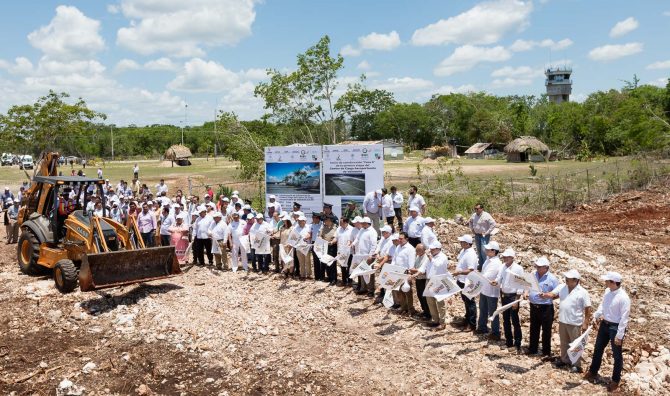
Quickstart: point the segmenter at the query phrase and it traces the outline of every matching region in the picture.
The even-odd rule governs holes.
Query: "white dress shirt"
[[[379,206],[381,203],[381,198],[375,191],[367,193],[365,197],[363,203],[363,208],[366,213],[371,213],[375,214],[379,212]]]
[[[499,258],[497,256],[493,257],[489,257],[483,264],[481,274],[483,277],[490,281],[495,281],[500,271],[503,264]],[[500,290],[499,286],[493,286],[487,283],[485,283],[482,288],[482,294],[488,297],[499,298],[500,296]]]
[[[436,276],[448,274],[448,259],[444,253],[440,252],[435,256],[425,261],[419,269],[418,272],[425,274],[426,278],[430,279]]]
[[[374,253],[377,243],[377,234],[375,230],[371,227],[365,229],[361,229],[361,232],[359,232],[355,241],[353,242],[356,247],[356,254],[367,255],[371,255]]]
[[[393,217],[395,216],[395,213],[392,198],[390,194],[387,194],[383,196],[382,201],[382,214],[384,218]]]
[[[577,285],[571,292],[566,284],[560,284],[550,293],[558,294],[560,300],[559,311],[559,322],[562,323],[575,326],[582,326],[584,319],[584,312],[585,308],[590,307],[591,303],[589,295],[587,291],[581,285]]]
[[[194,233],[197,239],[209,239],[208,231],[210,226],[213,221],[213,217],[207,215],[204,217],[198,216],[195,221],[193,226],[194,228]]]
[[[160,235],[164,235],[167,236],[171,235],[169,228],[173,226],[176,222],[174,217],[169,214],[165,217],[162,213],[161,216]]]
[[[466,249],[462,249],[459,253],[458,258],[457,271],[459,272],[468,270],[476,270],[478,265],[478,258],[474,248],[471,247]],[[457,282],[465,283],[467,279],[467,275],[457,275]]]
[[[408,211],[412,206],[416,206],[420,209],[420,214],[422,214],[423,207],[426,203],[424,199],[420,194],[417,193],[413,195],[409,195],[408,200]]]
[[[437,237],[433,230],[430,226],[424,225],[421,230],[421,242],[427,250],[429,248],[432,243],[437,242]]]
[[[240,244],[240,239],[243,235],[244,226],[238,221],[233,221],[229,224],[228,228],[228,232],[231,237],[232,243],[236,246]]]
[[[378,257],[382,257],[386,255],[387,255],[389,249],[392,244],[390,237],[386,238],[382,237],[378,242],[375,251]]]
[[[474,234],[488,235],[492,232],[496,225],[495,221],[492,217],[488,212],[483,211],[481,215],[474,213],[469,220],[469,225],[471,229]]]
[[[423,226],[423,217],[419,215],[415,218],[410,216],[406,220],[403,226],[403,230],[407,233],[410,238],[421,238],[421,229]]]
[[[613,323],[618,323],[618,330],[616,336],[617,339],[623,339],[629,320],[631,301],[624,289],[620,288],[614,291],[607,289],[603,297],[603,300],[595,314],[596,319],[602,316],[604,320]]]
[[[397,192],[395,193],[390,193],[393,203],[394,210],[396,208],[401,208],[402,204],[404,200],[402,194]]]
[[[525,290],[522,288],[517,288],[517,285],[512,276],[508,276],[508,272],[511,272],[516,275],[523,276],[524,272],[522,267],[518,263],[514,262],[508,267],[507,265],[503,264],[497,277],[496,280],[501,289],[502,292],[506,294],[522,294]]]
[[[416,255],[415,249],[408,241],[403,245],[399,245],[397,249],[393,258],[392,264],[407,269],[412,268],[414,264]]]
[[[336,233],[337,246],[337,250],[338,254],[340,254],[346,251],[348,247],[349,240],[353,229],[349,224],[346,228],[338,227]]]

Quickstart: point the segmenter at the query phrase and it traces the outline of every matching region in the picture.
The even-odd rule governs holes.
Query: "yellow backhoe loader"
[[[75,176],[57,176],[58,153],[48,153],[43,155],[32,179],[32,184],[24,195],[18,217],[21,233],[17,247],[17,256],[20,269],[27,274],[38,274],[51,268],[57,289],[64,293],[72,291],[79,285],[82,292],[167,278],[181,273],[174,247],[145,248],[136,223],[132,217],[127,226],[108,218],[103,189],[104,180]],[[98,217],[87,212],[86,207],[92,196],[91,191],[97,191],[102,200],[103,217]]]

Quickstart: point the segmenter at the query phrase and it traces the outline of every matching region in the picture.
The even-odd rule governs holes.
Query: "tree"
[[[377,134],[384,138],[392,138],[414,149],[430,147],[435,143],[436,137],[434,133],[435,127],[435,123],[433,118],[431,118],[425,107],[416,103],[407,104],[403,103],[398,103],[379,113],[375,118],[375,129]]]
[[[56,150],[69,147],[78,139],[93,129],[93,121],[97,119],[106,119],[106,115],[89,109],[83,99],[79,98],[74,104],[70,104],[65,101],[70,96],[66,93],[57,93],[51,90],[47,95],[39,98],[33,105],[13,105],[2,118],[2,123],[6,140],[10,139],[15,145],[23,146],[25,150],[36,153],[48,150]]]
[[[360,82],[349,86],[347,92],[340,97],[334,107],[343,121],[346,115],[349,119],[350,135],[354,138],[360,140],[376,140],[383,137],[375,132],[374,123],[376,115],[385,110],[396,103],[392,93],[384,90],[378,89],[368,90]]]
[[[315,143],[337,143],[343,135],[344,130],[341,120],[341,115],[335,107],[334,98],[334,92],[338,85],[337,72],[343,68],[343,58],[340,54],[332,58],[329,46],[331,39],[326,35],[304,53],[297,56],[297,70],[286,74],[274,69],[268,69],[267,74],[271,81],[259,83],[255,88],[255,96],[263,98],[265,102],[265,109],[269,109],[273,118],[280,123],[298,125],[303,132],[304,142]]]

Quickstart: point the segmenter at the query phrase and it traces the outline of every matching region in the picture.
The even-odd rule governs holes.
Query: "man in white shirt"
[[[159,232],[160,234],[161,246],[170,246],[171,233],[168,228],[172,227],[175,223],[175,219],[170,213],[169,206],[165,206],[162,210],[160,217],[160,223]]]
[[[367,256],[368,258],[368,263],[372,263],[374,253],[377,243],[377,233],[372,226],[372,220],[367,216],[361,221],[362,228],[358,234],[353,244],[356,250],[356,255]],[[370,275],[370,283],[366,287],[364,277],[359,277],[359,283],[361,286],[358,288],[363,291],[367,289],[368,295],[370,297],[374,297],[374,275]],[[357,265],[361,263],[353,263]]]
[[[381,198],[382,206],[382,215],[386,222],[391,228],[392,232],[395,233],[394,220],[395,213],[392,199],[390,194],[388,194],[386,188],[382,188],[382,200]]]
[[[268,197],[269,203],[268,201],[267,208],[267,219],[271,219],[273,216],[273,212],[281,213],[282,209],[282,207],[280,203],[276,201],[276,196],[272,194],[271,193]]]
[[[353,263],[353,258],[356,253],[356,248],[354,244],[356,240],[358,235],[362,229],[362,217],[358,216],[355,216],[352,221],[353,226],[349,237],[349,241],[348,245],[350,249],[350,255],[348,261],[348,272],[352,271],[351,270],[352,264],[353,264],[354,268],[360,263]],[[353,285],[353,280],[350,279],[347,283],[353,286],[355,292],[360,291],[362,286],[360,283]]]
[[[495,317],[491,324],[491,330],[489,334],[488,319],[497,309],[497,303],[500,296],[500,288],[489,284],[484,284],[479,297],[479,317],[477,333],[482,334],[488,334],[488,339],[492,341],[498,341],[501,339],[500,335],[499,316]],[[497,276],[500,271],[503,264],[498,257],[500,246],[496,241],[492,241],[484,247],[486,249],[487,259],[482,266],[481,275],[490,282],[496,280]]]
[[[349,278],[350,255],[349,239],[353,228],[349,225],[349,221],[346,217],[339,218],[339,226],[336,232],[338,265],[341,267],[342,281],[343,286],[349,285],[352,281]]]
[[[456,278],[458,286],[463,289],[469,273],[476,270],[477,266],[477,256],[472,247],[472,236],[466,234],[457,238],[462,248],[457,257],[457,261],[456,271],[451,274]],[[460,293],[464,304],[465,314],[462,324],[464,330],[476,331],[476,322],[477,313],[476,304],[474,298],[469,298]]]
[[[560,359],[556,364],[557,367],[563,367],[571,364],[567,351],[571,343],[580,336],[588,327],[591,317],[591,304],[590,297],[587,291],[579,284],[580,280],[580,273],[573,269],[563,274],[567,283],[558,285],[553,291],[546,293],[541,293],[541,297],[553,299],[560,298],[559,315]],[[571,368],[572,373],[581,372],[580,368],[582,360],[581,358]]]
[[[252,226],[249,231],[252,255],[252,264],[255,271],[257,267],[258,270],[265,274],[269,273],[270,255],[271,251],[270,246],[270,237],[272,233],[272,230],[268,223],[264,221],[264,216],[262,213],[258,213],[255,218],[255,222]]]
[[[311,243],[310,232],[310,228],[306,223],[306,218],[304,215],[300,215],[297,220],[298,224],[294,226],[292,233],[298,234],[300,242],[294,249],[299,267],[299,279],[304,280],[311,276],[311,267],[309,261],[309,244]]]
[[[404,225],[403,231],[408,234],[409,242],[412,246],[416,247],[421,241],[421,233],[424,221],[422,217],[419,215],[420,211],[420,208],[416,206],[411,206],[409,209],[410,215],[407,219]]]
[[[395,186],[391,186],[390,191],[391,191],[390,195],[393,202],[394,214],[397,220],[398,224],[398,230],[402,230],[403,228],[402,209],[402,205],[404,200],[402,194],[402,193],[397,192],[397,188]]]
[[[508,248],[501,254],[504,265],[501,268],[496,280],[489,283],[493,286],[500,286],[502,299],[501,305],[505,305],[521,299],[523,294],[524,290],[517,285],[510,273],[522,276],[524,272],[522,267],[514,261],[516,255],[514,249]],[[516,347],[517,353],[521,353],[522,332],[518,312],[519,304],[517,303],[510,309],[503,312],[503,324],[506,346],[508,348]],[[512,326],[514,331],[512,333]]]
[[[610,271],[600,277],[605,283],[606,289],[603,299],[594,316],[597,322],[598,331],[595,344],[592,361],[589,369],[583,377],[588,380],[593,380],[597,378],[605,348],[610,344],[612,348],[612,355],[614,361],[612,379],[608,387],[608,391],[613,392],[618,388],[621,378],[621,373],[623,366],[622,345],[629,320],[631,301],[625,290],[621,289],[622,277],[618,272]]]
[[[435,221],[432,217],[426,217],[423,221],[423,226],[421,230],[421,243],[425,246],[431,246],[434,242],[438,241],[437,237],[434,231]]]
[[[414,206],[419,209],[419,213],[423,216],[426,212],[426,203],[423,197],[418,193],[418,189],[416,185],[411,185],[409,191],[409,195],[407,203],[408,209]]]
[[[198,208],[199,215],[196,219],[193,225],[194,241],[193,245],[194,261],[198,265],[203,266],[205,265],[204,258],[206,253],[208,261],[208,265],[213,265],[213,256],[211,252],[212,243],[208,234],[209,228],[213,220],[211,216],[207,216],[207,208],[203,205]]]
[[[421,306],[422,310],[421,314],[416,314],[415,317],[425,319],[427,320],[431,318],[429,309],[426,298],[423,295],[426,284],[426,276],[422,273],[417,273],[418,269],[426,265],[426,262],[430,259],[423,244],[418,244],[415,248],[415,261],[413,267],[409,269],[410,274],[417,274],[417,276],[413,277],[416,290],[416,294]]]
[[[165,183],[164,179],[160,179],[160,182],[156,186],[157,196],[161,196],[164,192],[167,196],[168,191],[168,187]]]
[[[406,273],[409,273],[410,268],[413,268],[415,263],[416,255],[415,247],[408,243],[407,233],[399,232],[398,246],[393,257],[392,264],[396,266],[404,268]],[[410,315],[414,314],[413,304],[412,291],[411,288],[406,293],[401,290],[394,290],[393,293],[395,303],[400,305],[400,312]]]
[[[213,221],[208,232],[212,240],[212,253],[215,259],[216,268],[220,270],[226,270],[228,261],[227,258],[227,249],[226,245],[228,238],[228,226],[223,219],[223,214],[217,211],[212,214]]]
[[[428,280],[436,276],[448,274],[448,259],[445,254],[441,251],[442,246],[438,241],[429,247],[431,256],[418,270],[412,269],[409,271],[414,273],[413,277],[415,280],[418,274],[424,274]],[[438,301],[433,297],[426,297],[427,302],[432,321],[426,325],[437,330],[442,330],[446,327],[445,323],[446,319],[446,308],[444,300]]]
[[[231,259],[232,271],[237,272],[239,260],[241,259],[244,271],[248,272],[248,265],[247,252],[241,241],[244,237],[244,223],[240,223],[240,214],[234,211],[231,215],[231,221],[228,227],[229,240],[231,245]]]
[[[310,226],[310,236],[312,247],[310,248],[312,263],[313,268],[314,280],[318,281],[322,281],[326,282],[325,266],[321,263],[319,258],[314,250],[314,244],[318,238],[319,232],[322,226],[322,214],[319,212],[312,212],[312,222]]]
[[[486,258],[485,252],[483,246],[489,242],[491,236],[491,232],[494,230],[496,223],[490,214],[484,210],[483,205],[479,202],[474,209],[475,211],[469,220],[468,224],[475,237],[475,240],[477,251],[479,258],[479,263],[480,269]]]
[[[378,235],[380,231],[379,223],[381,215],[382,201],[382,190],[377,190],[367,193],[363,202],[363,208],[365,212],[365,216],[369,217],[372,222],[372,226]]]

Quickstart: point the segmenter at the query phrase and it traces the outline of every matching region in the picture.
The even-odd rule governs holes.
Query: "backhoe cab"
[[[27,274],[37,274],[52,268],[56,287],[63,293],[75,290],[78,282],[82,292],[170,277],[181,272],[176,257],[174,247],[146,248],[134,220],[130,221],[129,227],[108,218],[102,180],[76,176],[54,176],[58,153],[49,153],[42,158],[49,164],[42,163],[38,170],[48,175],[35,175],[20,208],[18,219],[21,229],[21,234],[17,247],[17,258],[21,271]],[[94,190],[102,202],[103,218],[86,211],[89,201],[94,198]]]

